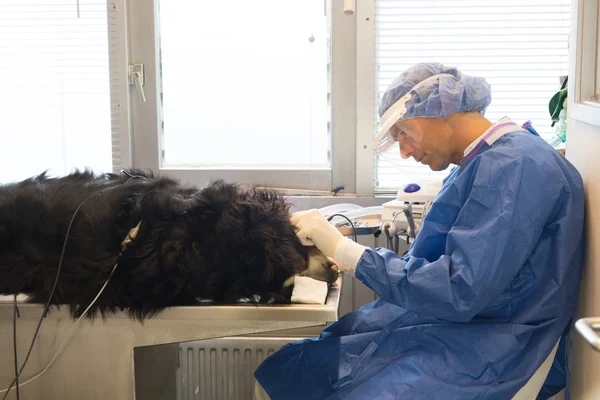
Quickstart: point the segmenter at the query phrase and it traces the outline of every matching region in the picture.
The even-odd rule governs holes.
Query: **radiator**
[[[213,339],[183,343],[179,344],[179,367],[177,373],[177,400],[251,400],[253,395],[255,380],[253,376],[254,371],[262,361],[284,345],[299,338],[278,338],[241,337],[235,338]]]

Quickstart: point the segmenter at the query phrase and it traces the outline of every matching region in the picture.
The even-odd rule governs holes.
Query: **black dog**
[[[337,274],[334,264],[316,250],[301,245],[289,220],[289,207],[282,197],[271,191],[247,188],[218,181],[203,189],[182,186],[177,181],[140,171],[124,171],[120,174],[95,175],[89,172],[80,172],[54,179],[42,175],[17,183],[0,186],[0,294],[28,293],[32,302],[46,302],[53,286],[65,240],[64,258],[52,304],[68,304],[73,316],[79,316],[92,301],[106,281],[113,267],[118,264],[106,288],[88,315],[125,310],[133,317],[141,320],[171,306],[196,304],[199,297],[222,303],[235,303],[239,298],[259,295],[263,301],[273,299],[279,303],[289,302],[295,274],[306,275],[329,282],[335,281]],[[140,224],[139,233],[121,254],[122,243],[132,228]],[[72,220],[70,234],[65,235]]]

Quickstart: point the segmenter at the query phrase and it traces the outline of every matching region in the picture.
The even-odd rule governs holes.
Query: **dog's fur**
[[[289,220],[289,205],[274,192],[243,187],[218,181],[203,189],[183,186],[173,179],[157,177],[148,172],[134,170],[97,176],[89,172],[77,172],[62,178],[48,178],[45,174],[17,183],[0,186],[0,294],[27,293],[33,302],[46,302],[54,283],[65,239],[66,245],[57,287],[52,300],[52,304],[68,304],[73,316],[79,316],[98,293],[116,263],[117,268],[104,292],[90,311],[90,315],[125,310],[134,318],[142,320],[170,306],[196,304],[199,297],[222,303],[234,303],[240,298],[257,294],[264,300],[271,298],[280,303],[289,302],[294,274],[300,274],[331,282],[335,280],[337,272],[321,253],[301,245]],[[120,256],[122,241],[141,220],[139,234]],[[69,235],[65,238],[71,219],[72,225]]]

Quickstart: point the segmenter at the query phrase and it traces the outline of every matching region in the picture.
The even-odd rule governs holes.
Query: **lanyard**
[[[495,141],[507,133],[524,130],[515,123],[511,121],[507,121],[494,126],[478,139],[478,143],[461,159],[460,163],[461,165],[473,158],[483,146],[485,142],[489,144],[487,145],[492,145]]]

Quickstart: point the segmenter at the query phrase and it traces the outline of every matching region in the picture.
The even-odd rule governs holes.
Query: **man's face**
[[[443,171],[452,163],[452,145],[450,128],[442,118],[415,118],[397,122],[391,129],[392,138],[399,143],[401,157],[405,159],[412,158],[416,161],[429,166],[429,168],[435,171]]]

